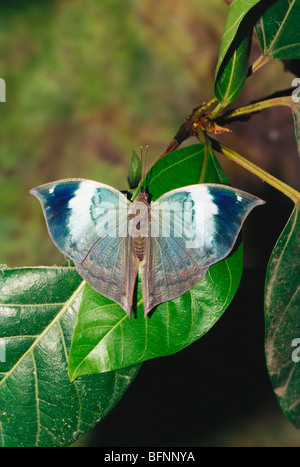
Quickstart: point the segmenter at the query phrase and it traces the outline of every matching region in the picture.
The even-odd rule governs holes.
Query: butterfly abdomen
[[[148,197],[144,191],[138,194],[136,200],[131,205],[129,209],[128,224],[128,230],[129,234],[132,238],[132,242],[135,254],[139,261],[143,261],[145,254],[146,244],[145,239],[148,235],[148,228],[149,224],[150,214],[149,206],[147,201]]]
[[[134,238],[134,247],[137,258],[141,261],[143,260],[145,252],[145,238],[139,235],[138,237]]]

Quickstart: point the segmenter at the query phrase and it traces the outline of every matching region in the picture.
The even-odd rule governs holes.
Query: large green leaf
[[[239,94],[243,87],[248,73],[248,64],[253,28],[252,19],[248,13],[260,0],[245,1],[241,0],[233,0],[230,5],[220,48],[219,57],[215,73],[215,95],[219,101],[225,106],[229,103]]]
[[[263,13],[256,26],[256,31],[262,52],[267,57],[280,59],[300,59],[300,30],[299,26],[300,10],[300,0],[278,0],[273,4]],[[262,7],[264,7],[264,2],[262,2]]]
[[[177,299],[159,305],[151,316],[145,319],[143,315],[141,288],[139,283],[137,295],[137,309],[130,320],[126,314],[118,305],[102,296],[86,284],[72,341],[69,363],[69,372],[71,381],[81,374],[105,372],[135,364],[156,357],[175,353],[193,342],[207,332],[217,321],[228,306],[236,291],[240,281],[242,270],[242,250],[241,245],[229,257],[210,268],[204,279],[191,290]],[[205,146],[195,145],[174,152],[159,160],[147,176],[147,184],[154,199],[170,189],[196,183],[200,181],[226,183],[227,180],[212,152],[205,154]]]
[[[295,206],[294,210],[273,251],[269,262],[266,281],[265,306],[266,332],[265,352],[268,369],[273,388],[283,411],[296,427],[300,429],[300,364],[296,353],[300,351],[300,267],[299,257],[300,247],[300,206]]]
[[[222,67],[220,69],[215,82],[215,96],[224,107],[234,100],[241,91],[242,90],[248,75],[250,50],[251,46],[252,32],[252,28],[246,28],[248,32],[247,34],[243,29],[243,37],[236,46],[232,48],[232,51],[228,53],[228,61],[224,60]]]
[[[76,379],[76,383],[70,383],[67,371],[68,355],[84,283],[77,273],[74,267],[42,267],[11,269],[3,267],[0,273],[0,340],[1,344],[0,363],[0,442],[2,446],[28,447],[35,446],[67,446],[80,437],[109,412],[118,401],[136,375],[139,367],[98,375],[91,375]]]

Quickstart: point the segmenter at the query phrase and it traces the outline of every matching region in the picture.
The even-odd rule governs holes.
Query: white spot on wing
[[[241,196],[237,195],[236,196],[237,200],[241,202],[243,200]]]
[[[82,181],[79,185],[73,196],[68,203],[68,208],[70,209],[69,214],[68,222],[69,226],[69,233],[71,237],[71,244],[75,244],[79,252],[83,250],[86,245],[86,235],[90,226],[92,222],[89,212],[89,208],[91,203],[91,200],[95,193],[96,187],[92,182],[88,181]]]
[[[209,193],[209,189],[205,186],[201,186],[201,190],[191,192],[190,197],[195,203],[194,209],[194,218],[196,235],[196,239],[191,244],[186,246],[193,248],[212,248],[214,235],[215,235],[216,228],[214,216],[218,215],[218,206],[215,204],[213,196]]]
[[[95,193],[95,186],[91,182],[81,181],[79,185],[73,196],[69,201],[68,206],[72,211],[70,217],[74,215],[77,217],[81,215],[85,215],[91,203],[91,199]]]
[[[107,192],[115,192],[108,187],[103,188],[103,192],[97,190],[102,190],[98,183],[90,181],[81,181],[73,196],[68,203],[69,213],[68,221],[70,246],[76,254],[86,254],[100,237],[104,237],[108,236],[113,237],[125,237],[127,234],[127,199],[121,194],[114,198],[109,196]],[[92,200],[96,195],[96,207]],[[117,214],[119,210],[122,214]],[[117,231],[117,223],[119,228]]]

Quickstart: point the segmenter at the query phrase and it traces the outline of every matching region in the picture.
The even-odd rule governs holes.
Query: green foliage
[[[265,349],[268,369],[274,390],[283,411],[296,427],[300,429],[300,413],[299,406],[300,396],[299,392],[300,382],[300,369],[299,360],[291,358],[294,348],[293,340],[299,341],[300,333],[300,289],[299,285],[300,269],[300,264],[297,259],[300,249],[300,207],[296,205],[272,253],[267,271],[265,301],[266,335]]]
[[[144,318],[143,311],[141,288],[139,283],[137,298],[136,316],[129,319],[128,316],[120,306],[102,296],[87,285],[84,290],[73,338],[69,362],[69,372],[71,381],[83,374],[106,372],[142,362],[151,358],[172,354],[189,345],[202,336],[216,323],[228,306],[238,288],[242,271],[242,250],[241,246],[227,258],[211,267],[203,280],[192,289],[177,299],[161,304],[155,310],[151,317]],[[154,199],[173,188],[189,185],[200,181],[214,183],[226,183],[226,178],[212,152],[205,156],[205,145],[194,145],[174,152],[159,160],[148,174],[146,183]]]
[[[233,0],[229,8],[224,31],[221,42],[218,62],[216,68],[216,76],[218,75],[219,71],[228,51],[232,44],[235,38],[243,20],[248,13],[260,0],[253,0],[249,1],[241,0]]]
[[[266,56],[276,59],[300,59],[300,32],[299,25],[300,7],[299,0],[279,0],[273,3],[262,15],[256,26],[256,31],[262,52]]]
[[[218,61],[215,74],[215,94],[218,100],[225,106],[231,102],[241,91],[247,78],[248,70],[248,64],[252,35],[253,26],[248,13],[260,0],[245,1],[243,0],[233,0],[229,9],[224,32],[222,39]]]
[[[2,267],[0,274],[0,314],[1,322],[0,333],[1,343],[5,343],[6,361],[0,363],[0,444],[7,447],[54,446],[68,446],[90,429],[113,408],[138,372],[138,366],[102,375],[88,376],[77,379],[76,383],[70,383],[67,370],[69,350],[84,283],[73,267],[42,267],[13,269]]]
[[[136,189],[138,185],[141,178],[141,162],[135,151],[133,151],[131,161],[131,163],[127,179],[128,183],[130,189]]]
[[[154,201],[166,192],[181,187],[199,183],[216,183],[229,184],[228,178],[226,177],[213,153],[210,149],[207,150],[206,146],[197,144],[189,146],[173,152],[158,160],[156,164],[149,170],[145,179],[145,183],[151,191],[152,199]]]
[[[243,29],[243,35],[237,46],[235,42],[233,44],[233,51],[229,55],[228,61],[224,61],[215,84],[215,94],[220,103],[225,106],[232,102],[241,91],[244,86],[248,73],[248,64],[251,45],[252,29],[248,27],[245,28],[249,32],[247,35]]]

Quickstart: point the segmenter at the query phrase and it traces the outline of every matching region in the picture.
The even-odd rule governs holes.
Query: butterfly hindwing
[[[205,276],[208,268],[201,268],[188,252],[181,242],[174,238],[161,236],[156,238],[148,236],[146,252],[142,265],[142,283],[144,310],[145,317],[152,308],[160,303],[174,299],[188,291]],[[152,227],[154,222],[152,220]]]
[[[130,318],[132,307],[134,288],[138,272],[139,262],[133,250],[132,240],[130,236],[116,238],[107,237],[96,242],[86,257],[80,264],[74,263],[79,273],[86,281],[92,287],[106,297],[118,303],[126,312]]]
[[[201,184],[182,188],[171,191],[163,195],[156,201],[151,204],[151,234],[148,239],[146,255],[143,264],[143,285],[144,307],[146,314],[157,304],[177,297],[189,290],[202,279],[210,266],[226,257],[232,249],[246,217],[255,206],[263,203],[263,201],[247,193],[227,186],[212,184]]]

